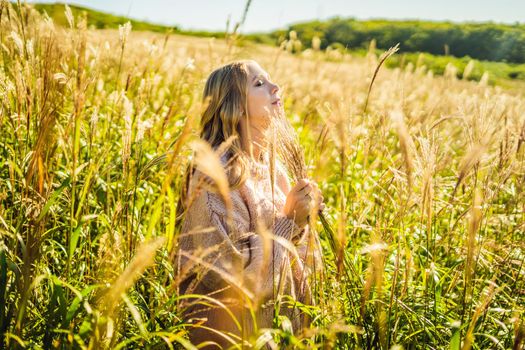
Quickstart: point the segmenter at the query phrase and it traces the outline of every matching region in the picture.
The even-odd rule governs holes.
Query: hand
[[[321,193],[317,184],[313,181],[306,179],[300,179],[294,187],[290,191],[287,196],[285,205],[283,209],[284,214],[289,218],[294,220],[297,225],[302,228],[307,224],[310,213],[314,210],[322,211],[325,207],[323,202],[324,198]]]

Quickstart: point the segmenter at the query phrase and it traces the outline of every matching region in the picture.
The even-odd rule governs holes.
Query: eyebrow
[[[262,74],[260,74],[256,76],[252,79],[252,82],[261,77],[266,77]],[[270,76],[271,75],[267,74],[266,79],[269,80],[270,80]]]

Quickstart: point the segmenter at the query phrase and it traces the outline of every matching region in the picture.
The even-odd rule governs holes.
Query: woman
[[[184,307],[186,320],[196,326],[189,328],[193,344],[210,341],[225,347],[249,338],[260,328],[270,328],[276,311],[290,318],[295,332],[306,326],[305,321],[295,308],[289,308],[277,302],[283,294],[303,303],[309,303],[308,269],[305,265],[309,212],[325,208],[317,183],[302,178],[291,188],[287,173],[280,161],[271,156],[269,149],[269,130],[283,110],[279,95],[279,86],[272,82],[268,74],[254,60],[233,62],[217,69],[209,77],[204,88],[204,100],[207,104],[202,116],[200,137],[218,152],[230,186],[229,199],[216,192],[211,177],[191,167],[181,202],[184,212],[182,230],[179,240],[178,271],[181,281],[181,294],[204,295],[196,299],[184,299],[189,303]]]

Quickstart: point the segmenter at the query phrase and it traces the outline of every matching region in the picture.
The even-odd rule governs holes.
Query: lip
[[[282,100],[278,99],[273,102],[271,103],[274,105],[281,105],[281,101]]]

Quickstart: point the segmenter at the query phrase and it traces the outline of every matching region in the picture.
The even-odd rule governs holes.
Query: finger
[[[309,184],[307,184],[299,191],[298,192],[299,195],[304,196],[312,192],[313,189],[311,185]]]
[[[313,200],[306,200],[302,203],[304,210],[309,212],[317,206]]]
[[[310,180],[306,178],[302,178],[297,181],[297,185],[304,185],[310,183]]]
[[[298,199],[298,203],[314,203],[314,199],[309,195],[308,194]]]
[[[322,192],[317,188],[313,187],[312,189],[313,193],[314,194],[316,198],[319,198],[323,197]]]
[[[306,186],[310,184],[310,181],[308,179],[304,178],[299,180],[298,180],[296,185],[297,191],[299,191],[303,189]]]
[[[305,198],[298,203],[298,204],[304,211],[308,211],[309,212],[313,206],[314,203],[309,199],[307,198]]]
[[[314,193],[314,189],[309,195],[314,199],[316,203],[320,203],[323,202],[324,198],[322,194],[319,191],[315,192]]]

